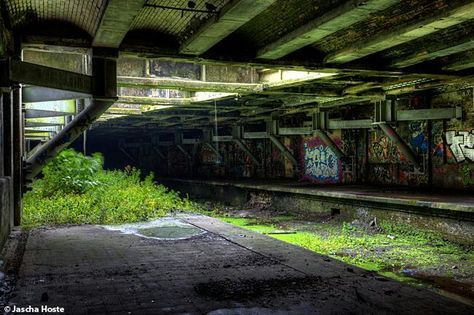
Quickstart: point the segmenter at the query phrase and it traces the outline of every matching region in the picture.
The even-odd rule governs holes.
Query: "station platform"
[[[304,182],[284,180],[207,180],[164,178],[160,178],[158,182],[193,199],[215,200],[234,207],[243,208],[262,208],[295,215],[312,220],[325,220],[336,215],[341,219],[350,222],[356,221],[363,224],[370,225],[374,221],[408,225],[442,234],[446,238],[453,241],[474,245],[474,197],[473,193],[435,189],[416,189],[412,187],[396,187],[357,185],[316,185]],[[265,204],[259,204],[263,199]]]
[[[169,233],[170,221],[175,223],[174,239],[171,234],[151,237],[99,226],[90,225],[40,228],[29,231],[23,242],[24,253],[18,261],[18,280],[10,308],[33,307],[59,307],[67,314],[208,314],[216,315],[253,314],[471,314],[473,307],[424,289],[411,287],[358,268],[261,234],[242,229],[205,216],[185,215],[166,219]],[[194,234],[183,237],[183,233],[175,233],[180,229],[187,233],[192,230]],[[13,258],[19,255],[12,253]]]
[[[460,192],[444,191],[440,189],[422,190],[409,187],[386,187],[362,185],[315,185],[310,183],[287,180],[199,180],[191,179],[161,178],[158,182],[174,187],[189,185],[198,185],[228,187],[233,187],[253,191],[257,191],[288,194],[311,197],[315,199],[328,199],[344,203],[376,205],[393,209],[408,210],[417,208],[423,212],[428,213],[432,210],[439,215],[447,215],[451,212],[453,216],[459,216],[474,220],[474,194],[466,192]]]

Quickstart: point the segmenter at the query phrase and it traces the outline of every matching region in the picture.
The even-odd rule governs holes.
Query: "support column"
[[[0,90],[0,177],[4,176],[4,149],[4,130],[3,111],[3,94]]]
[[[24,149],[23,140],[23,116],[21,96],[21,89],[20,85],[14,85],[12,89],[13,107],[13,116],[12,114],[13,122],[13,189],[14,211],[14,225],[17,226],[21,224],[22,201],[23,181],[23,147]]]
[[[2,97],[1,98],[3,114],[2,117],[2,125],[3,137],[2,141],[3,147],[2,153],[3,171],[2,175],[9,179],[8,182],[8,195],[9,197],[8,208],[3,210],[9,212],[2,217],[9,218],[8,226],[12,227],[14,223],[14,202],[13,195],[14,191],[13,178],[14,173],[13,146],[13,95],[10,87],[2,87],[1,90]],[[6,223],[2,223],[3,226]]]
[[[2,90],[3,119],[2,121],[3,127],[3,132],[4,138],[3,145],[3,172],[5,176],[13,176],[13,100],[12,95],[11,88],[7,87],[3,87]]]
[[[224,161],[222,154],[219,151],[219,150],[218,146],[214,146],[214,145],[212,142],[213,137],[212,136],[212,132],[210,129],[207,129],[203,130],[203,144],[209,148],[216,156],[217,157],[217,161],[220,163]]]
[[[252,160],[257,166],[260,166],[261,164],[257,157],[256,157],[242,140],[243,133],[243,129],[242,126],[237,126],[233,128],[233,142],[237,144],[241,150],[245,152]]]
[[[334,142],[327,134],[325,130],[327,129],[329,120],[327,112],[316,112],[312,114],[312,130],[314,135],[319,137],[331,150],[339,159],[343,158],[345,155],[344,153]]]
[[[345,156],[341,149],[334,143],[332,139],[328,136],[326,132],[322,130],[314,130],[314,135],[318,136],[331,150],[339,159],[343,158]]]
[[[278,148],[285,158],[286,158],[294,165],[296,170],[298,169],[298,162],[294,157],[293,155],[279,139],[275,136],[278,132],[279,127],[278,120],[272,120],[267,122],[267,131],[268,137],[273,144]]]
[[[190,167],[191,167],[192,162],[191,164],[192,158],[190,154],[189,154],[183,146],[183,136],[182,132],[178,132],[176,133],[175,134],[175,144],[176,146],[185,156],[188,162]]]

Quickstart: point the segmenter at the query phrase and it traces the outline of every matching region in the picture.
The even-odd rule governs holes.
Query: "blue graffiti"
[[[415,150],[422,153],[426,153],[428,149],[428,142],[424,134],[421,133],[411,138],[410,143]]]
[[[427,153],[428,149],[428,142],[427,138],[424,133],[425,127],[425,123],[416,121],[409,124],[409,128],[411,132],[410,143],[412,147],[417,153],[421,153],[423,154]]]
[[[304,160],[305,166],[304,173],[305,177],[318,182],[325,182],[336,183],[339,181],[341,170],[341,166],[339,160],[332,150],[327,147],[323,145],[319,145],[314,147],[310,147],[306,144],[304,144],[304,153],[305,151]]]

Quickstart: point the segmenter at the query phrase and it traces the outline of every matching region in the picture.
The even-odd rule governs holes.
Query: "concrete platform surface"
[[[474,314],[474,308],[428,291],[407,286],[269,237],[238,228],[205,216],[183,215],[159,225],[166,228],[165,238],[153,237],[155,231],[159,230],[146,225],[144,229],[130,227],[110,229],[98,226],[78,226],[34,229],[29,233],[14,295],[10,302],[19,307],[35,306],[64,307],[67,314],[318,314]],[[188,229],[186,234],[176,233],[172,227],[175,221],[181,222],[176,226]]]
[[[166,183],[173,182],[178,182],[222,186],[231,186],[246,189],[295,194],[328,198],[334,198],[354,201],[371,202],[391,204],[397,206],[421,207],[442,210],[456,211],[470,213],[474,213],[474,195],[470,192],[459,192],[436,189],[432,190],[398,186],[394,187],[385,187],[365,185],[328,185],[320,186],[313,184],[291,180],[267,180],[263,181],[255,180],[197,180],[168,178],[158,179]]]

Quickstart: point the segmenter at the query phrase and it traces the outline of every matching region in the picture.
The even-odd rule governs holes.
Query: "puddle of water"
[[[200,235],[205,233],[204,230],[175,218],[164,218],[151,221],[120,225],[113,225],[101,226],[108,230],[115,231],[119,231],[125,234],[131,234],[146,238],[165,240],[174,240],[187,239],[194,236]]]
[[[432,289],[440,294],[451,298],[472,306],[474,306],[474,287],[472,283],[467,283],[461,282],[451,278],[427,274],[421,272],[416,269],[408,268],[403,269],[399,272],[406,276],[408,276],[421,282],[427,285]]]

